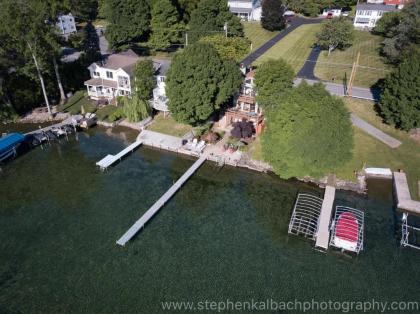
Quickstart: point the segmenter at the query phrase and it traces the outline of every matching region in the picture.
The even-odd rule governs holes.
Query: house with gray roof
[[[385,13],[394,11],[398,10],[397,7],[389,5],[381,4],[362,3],[356,6],[356,14],[354,20],[354,24],[353,22],[355,28],[362,28],[371,29],[375,27],[377,22]]]
[[[101,61],[92,63],[88,68],[90,72],[91,78],[83,83],[87,88],[88,96],[92,99],[98,100],[103,99],[110,100],[117,96],[131,96],[133,92],[134,74],[135,64],[141,59],[132,49],[120,53],[112,54]],[[154,61],[154,65],[155,71],[158,71],[162,64]]]

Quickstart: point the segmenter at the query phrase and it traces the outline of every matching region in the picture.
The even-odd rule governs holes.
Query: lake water
[[[287,235],[288,225],[296,194],[304,191],[322,195],[322,189],[294,181],[284,181],[273,176],[230,167],[218,168],[215,164],[206,163],[136,237],[123,248],[114,243],[166,190],[195,160],[142,147],[107,172],[101,173],[94,164],[108,153],[116,153],[135,139],[135,133],[121,129],[112,132],[97,128],[75,138],[31,151],[2,167],[0,181],[0,313],[66,313],[73,312],[96,313],[160,313],[162,301],[247,300],[277,300],[361,301],[374,299],[378,301],[420,301],[420,252],[399,247],[391,194],[391,186],[374,184],[368,197],[338,191],[338,202],[365,210],[365,248],[358,257],[350,258],[331,250],[326,254],[313,250],[313,244]]]

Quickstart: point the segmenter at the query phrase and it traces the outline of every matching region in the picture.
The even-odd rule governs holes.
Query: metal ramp
[[[420,250],[420,228],[416,227],[413,226],[408,224],[408,215],[407,213],[403,213],[402,218],[401,242],[401,246],[405,247],[409,247]]]
[[[360,210],[344,206],[336,206],[336,210],[334,219],[331,226],[331,232],[330,245],[340,249],[343,251],[349,251],[354,252],[358,254],[363,248],[364,226],[364,212]]]
[[[299,193],[297,198],[289,225],[288,234],[301,235],[311,240],[315,240],[316,235],[318,227],[318,222],[321,210],[323,199],[310,194]]]

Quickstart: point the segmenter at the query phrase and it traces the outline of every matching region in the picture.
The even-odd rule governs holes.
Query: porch
[[[88,96],[93,99],[97,100],[102,99],[104,98],[109,100],[117,96],[118,94],[118,88],[117,83],[116,81],[108,80],[98,78],[94,78],[84,82],[87,88]]]

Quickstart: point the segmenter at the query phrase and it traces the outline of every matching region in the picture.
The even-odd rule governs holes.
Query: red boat
[[[356,215],[350,212],[342,212],[339,216],[336,222],[334,240],[334,245],[345,250],[356,252],[358,251],[359,233],[359,224]]]

